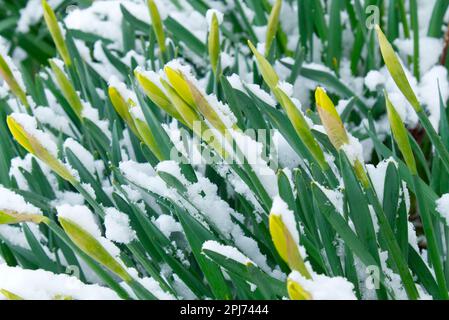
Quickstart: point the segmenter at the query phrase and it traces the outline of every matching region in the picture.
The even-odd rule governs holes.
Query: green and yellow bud
[[[178,93],[179,91],[175,90],[168,82],[161,78],[161,83],[167,93],[170,100],[172,104],[176,109],[176,110],[183,120],[184,124],[185,123],[191,130],[195,121],[201,121],[201,119],[194,109],[183,99],[181,97]],[[188,92],[189,96],[191,96],[189,87],[187,82],[182,81],[187,87]]]
[[[275,4],[273,6],[269,17],[266,34],[265,49],[265,56],[268,56],[273,40],[275,37],[278,29],[280,12],[281,12],[282,2],[282,0],[276,0]]]
[[[170,100],[162,90],[150,79],[141,72],[137,70],[135,70],[134,74],[140,86],[149,99],[154,102],[157,106],[166,112],[171,116],[176,119],[182,122],[184,121],[178,112],[174,107],[170,101]]]
[[[190,80],[186,79],[185,80],[189,87],[192,97],[193,95],[195,109],[215,128],[225,135],[226,126],[223,122],[220,117],[201,92]]]
[[[153,29],[155,33],[156,37],[160,50],[162,54],[165,53],[166,49],[165,40],[165,35],[164,33],[162,20],[158,9],[156,4],[155,4],[154,0],[148,0],[148,6],[152,24]]]
[[[0,225],[5,224],[15,224],[23,222],[29,222],[37,224],[39,224],[48,220],[48,218],[42,215],[37,214],[33,214],[21,213],[13,211],[7,210],[1,210],[0,208]]]
[[[190,89],[190,87],[187,81],[184,76],[179,70],[175,70],[169,66],[165,66],[164,69],[166,75],[170,83],[173,88],[177,93],[190,107],[194,108],[195,104],[195,101]]]
[[[338,150],[344,145],[349,143],[349,138],[347,134],[346,130],[340,117],[333,103],[326,93],[324,89],[320,87],[318,87],[315,92],[315,96],[317,109],[322,123],[332,144]]]
[[[220,55],[220,41],[219,36],[220,38],[219,29],[219,22],[216,13],[213,13],[212,15],[210,28],[208,38],[208,49],[210,61],[214,74],[217,74],[218,70],[218,66]]]
[[[127,124],[134,134],[139,138],[139,134],[135,125],[132,117],[129,111],[129,105],[132,101],[125,101],[125,99],[121,94],[119,90],[113,86],[109,86],[108,91],[109,96],[112,104],[114,108],[116,111],[120,116]]]
[[[4,80],[8,85],[11,91],[20,101],[28,109],[30,108],[29,104],[27,100],[26,93],[19,83],[15,78],[13,73],[5,58],[0,53],[0,74]]]
[[[157,141],[152,132],[146,121],[145,121],[139,117],[133,116],[134,125],[135,125],[137,131],[140,138],[145,144],[161,162],[164,158]]]
[[[66,43],[59,25],[55,14],[53,10],[46,0],[42,0],[43,13],[46,24],[49,30],[58,52],[62,58],[67,67],[70,67],[72,63]]]
[[[326,170],[328,168],[328,164],[325,159],[324,154],[320,146],[313,135],[309,126],[306,120],[300,110],[296,106],[290,98],[278,87],[274,88],[274,93],[287,115],[294,128],[298,135],[306,146],[309,151],[313,156],[316,160],[322,169]]]
[[[86,254],[112,272],[121,278],[124,282],[131,282],[133,279],[125,269],[104,247],[95,237],[71,220],[59,216],[59,221],[64,230],[71,240]]]
[[[378,38],[380,48],[383,59],[388,70],[393,79],[400,90],[415,110],[416,112],[420,112],[422,108],[412,88],[411,87],[403,68],[393,48],[384,34],[378,25],[376,25],[376,30]]]
[[[408,136],[407,130],[401,118],[390,101],[388,96],[385,91],[385,97],[388,117],[392,133],[395,140],[404,158],[406,164],[409,169],[413,175],[417,173],[417,169],[415,160]]]
[[[252,43],[248,39],[248,44],[250,48],[256,59],[258,66],[259,70],[261,73],[264,80],[272,91],[275,89],[279,81],[279,78],[271,64],[268,61],[263,55],[259,53]]]
[[[77,116],[81,121],[83,118],[82,113],[84,108],[80,98],[77,93],[71,82],[65,73],[60,67],[56,61],[50,58],[49,63],[53,72],[58,85],[64,96]]]
[[[299,248],[288,228],[284,223],[282,216],[274,212],[272,212],[269,217],[269,229],[271,237],[277,251],[281,257],[289,266],[293,270],[300,272],[305,278],[310,278],[311,276],[305,265],[304,261],[300,253]]]
[[[77,180],[70,170],[58,159],[48,150],[44,147],[42,143],[31,133],[26,131],[24,127],[20,123],[16,121],[12,115],[7,116],[7,124],[10,131],[13,136],[18,143],[29,152],[45,163],[47,165],[56,173],[61,177],[67,181],[71,183],[77,183]]]
[[[0,294],[1,294],[8,300],[24,300],[23,298],[5,289],[0,289]]]
[[[289,297],[292,300],[312,300],[312,298],[311,294],[304,289],[299,283],[288,277],[287,282],[287,289]]]

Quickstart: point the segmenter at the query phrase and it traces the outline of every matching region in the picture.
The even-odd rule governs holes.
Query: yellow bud
[[[264,80],[272,91],[273,90],[277,85],[279,81],[279,78],[274,69],[271,65],[262,54],[259,53],[252,43],[248,39],[248,44],[256,59],[258,66],[259,70],[261,73]]]
[[[160,161],[164,160],[164,158],[158,146],[158,143],[150,129],[150,128],[146,122],[140,119],[136,118],[134,118],[134,122],[140,137],[142,140],[146,145]]]
[[[32,133],[27,132],[23,126],[15,120],[13,116],[9,115],[7,118],[7,124],[10,131],[13,136],[17,142],[29,152],[34,155],[46,164],[55,172],[64,179],[73,184],[77,182],[77,180],[68,168],[48,150],[32,135]]]
[[[154,1],[155,0],[148,0],[148,5],[153,29],[155,33],[156,37],[161,53],[163,53],[166,51],[165,38],[162,21],[160,16],[159,11]]]
[[[376,30],[381,51],[385,64],[397,86],[415,110],[416,112],[420,112],[422,108],[408,80],[400,62],[397,56],[388,40],[378,25],[376,25]]]
[[[211,125],[218,130],[223,134],[224,134],[226,130],[226,126],[223,122],[220,117],[217,113],[209,103],[198,88],[190,80],[186,79],[185,80],[188,85],[194,100],[194,105],[198,111],[202,114],[204,118],[208,120]]]
[[[70,220],[65,218],[59,217],[59,221],[64,230],[69,237],[83,252],[118,276],[127,283],[133,280],[132,278],[125,269],[103,246],[97,239],[77,224]]]
[[[386,105],[387,109],[388,118],[390,123],[391,130],[394,138],[402,154],[407,165],[412,174],[417,174],[417,169],[415,160],[405,126],[401,118],[395,109],[388,97],[387,93],[385,92]]]
[[[209,56],[213,72],[217,75],[217,71],[220,54],[219,31],[219,24],[218,19],[215,13],[213,13],[211,21],[211,24],[208,37],[208,46]]]
[[[139,84],[145,93],[149,98],[152,101],[160,108],[167,112],[171,116],[180,121],[183,122],[182,118],[178,112],[173,106],[169,99],[163,91],[152,81],[142,73],[136,69],[134,73]]]
[[[0,289],[0,293],[8,300],[24,300],[23,298],[5,289]]]
[[[19,99],[21,103],[27,107],[29,110],[29,104],[27,100],[26,93],[22,87],[19,84],[7,62],[5,58],[0,54],[0,74],[8,85],[12,93]]]
[[[311,294],[304,289],[300,284],[290,278],[288,278],[287,283],[287,289],[289,296],[290,300],[312,300],[312,298]]]
[[[338,113],[335,108],[333,103],[324,90],[320,87],[318,87],[315,92],[315,96],[317,109],[322,123],[333,146],[338,150],[344,145],[349,143],[349,139],[345,128]]]
[[[169,81],[171,85],[178,94],[189,106],[194,107],[195,103],[194,98],[190,90],[190,88],[185,78],[179,70],[175,70],[168,66],[164,66],[164,70]]]
[[[296,270],[302,274],[305,278],[311,278],[310,274],[306,267],[303,259],[299,251],[298,245],[295,241],[289,230],[284,223],[281,216],[276,213],[272,212],[269,217],[269,229],[272,240],[275,246],[277,251],[281,257],[289,266],[292,270]]]
[[[49,63],[54,74],[59,87],[63,94],[65,98],[68,102],[80,120],[82,120],[82,116],[83,106],[81,100],[71,82],[68,78],[65,73],[52,58],[51,60],[50,58]]]
[[[279,18],[281,10],[282,4],[282,0],[276,0],[275,4],[274,4],[270,14],[266,32],[265,51],[265,56],[268,56],[274,38],[275,38],[277,31],[279,23]]]
[[[34,214],[20,213],[8,210],[0,210],[0,225],[5,224],[15,224],[23,222],[29,222],[39,224],[48,220],[45,216],[37,214]]]
[[[167,93],[172,104],[180,115],[186,125],[191,129],[195,121],[199,121],[201,120],[197,113],[186,103],[184,99],[181,98],[177,91],[170,86],[171,85],[161,78],[161,82],[164,88]],[[184,82],[190,95],[191,97],[189,85],[185,82]]]
[[[110,86],[108,89],[109,96],[113,106],[116,111],[120,116],[127,124],[135,135],[139,138],[139,135],[137,129],[135,125],[132,117],[129,111],[129,105],[122,96],[117,88]]]
[[[58,51],[64,62],[69,68],[72,62],[63,36],[54,12],[46,0],[42,0],[43,13],[45,21]]]

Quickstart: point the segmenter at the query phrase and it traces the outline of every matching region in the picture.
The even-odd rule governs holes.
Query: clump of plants
[[[194,299],[448,299],[449,263],[449,124],[446,107],[449,94],[447,71],[447,1],[278,0],[182,0],[60,1],[0,1],[0,45],[0,74],[3,82],[0,91],[0,294],[4,299]],[[30,50],[29,44],[42,43],[41,50]]]

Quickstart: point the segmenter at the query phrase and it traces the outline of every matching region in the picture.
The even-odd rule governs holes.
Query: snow
[[[27,300],[51,300],[57,297],[69,297],[75,300],[118,300],[119,298],[115,292],[108,288],[102,287],[96,284],[87,285],[83,283],[75,277],[64,274],[56,274],[42,270],[28,270],[17,267],[10,267],[4,264],[0,264],[0,288],[5,289]]]
[[[375,166],[371,164],[366,165],[366,168],[380,203],[383,203],[384,191],[386,172],[388,167],[392,162],[396,167],[397,165],[396,161],[392,158],[388,158],[380,162]]]
[[[445,221],[447,226],[449,226],[449,193],[447,193],[443,195],[436,201],[436,209],[437,211]]]
[[[221,23],[222,25],[224,15],[223,14],[223,13],[215,9],[208,9],[206,13],[206,18],[209,28],[211,27],[213,15],[215,15],[217,18],[219,26]]]
[[[70,149],[86,169],[94,176],[95,176],[98,167],[100,172],[103,171],[104,167],[103,162],[96,161],[91,153],[83,146],[77,141],[71,138],[65,140],[63,145],[64,149]]]
[[[302,276],[298,271],[294,271],[289,275],[289,279],[301,285],[304,290],[311,294],[313,300],[357,300],[357,299],[354,293],[354,285],[346,279],[342,277],[329,277],[324,275],[320,275],[315,273],[312,275],[312,279],[307,279]]]
[[[359,163],[364,163],[363,152],[363,148],[361,144],[358,139],[349,134],[348,136],[349,140],[349,143],[342,145],[341,148],[345,153],[348,158],[352,165],[353,164],[357,161],[361,162]]]
[[[105,214],[104,223],[106,231],[106,236],[108,239],[119,243],[128,244],[136,239],[136,235],[135,231],[131,229],[129,217],[123,212],[117,210],[116,208],[111,207],[105,209]]]
[[[366,87],[371,91],[376,91],[378,86],[382,84],[386,81],[385,76],[380,72],[376,70],[370,70],[366,76],[365,77],[364,82]]]
[[[71,129],[69,121],[66,116],[60,115],[55,112],[52,108],[46,107],[38,107],[33,110],[33,113],[36,118],[41,124],[45,124],[50,126],[55,129],[64,133],[69,136],[73,135],[72,129]]]
[[[8,189],[7,189],[0,185],[0,211],[12,212],[16,213],[25,214],[30,214],[41,215],[42,213],[40,209],[32,205],[25,201],[25,199],[21,196]]]
[[[250,264],[255,265],[250,259],[243,254],[236,248],[231,246],[223,245],[215,241],[210,240],[205,242],[204,242],[202,246],[202,250],[207,250],[212,251],[244,265],[246,265]]]
[[[172,216],[165,214],[158,216],[158,218],[154,221],[155,224],[162,233],[168,238],[169,238],[172,233],[177,232],[183,232],[183,230],[181,224],[175,220]]]

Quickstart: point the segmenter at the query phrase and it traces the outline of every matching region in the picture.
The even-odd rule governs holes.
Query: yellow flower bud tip
[[[118,250],[115,246],[104,238],[101,238],[100,232],[93,221],[93,217],[89,220],[84,210],[88,210],[86,207],[78,206],[72,207],[62,207],[58,208],[58,219],[62,227],[71,240],[85,253],[102,265],[114,273],[127,283],[133,280],[122,264],[116,258],[114,253],[114,255],[109,252],[110,249]],[[87,222],[85,227],[80,225],[72,219],[72,213],[66,210],[70,209],[74,209],[78,210],[77,214],[80,214]],[[103,243],[108,243],[108,250],[104,247]],[[85,230],[89,227],[89,231]]]
[[[273,6],[270,14],[268,23],[267,28],[265,46],[265,56],[268,56],[274,37],[275,38],[277,31],[279,22],[279,18],[281,10],[282,4],[282,0],[276,0],[275,4]]]
[[[321,86],[316,88],[315,95],[317,109],[323,125],[333,146],[338,150],[344,145],[349,144],[349,138],[345,129],[342,121],[332,101]]]
[[[312,300],[312,298],[311,294],[304,289],[300,284],[293,280],[289,278],[288,277],[287,284],[287,289],[289,297],[292,300]]]
[[[261,73],[264,80],[270,88],[272,90],[274,90],[279,82],[279,78],[274,69],[271,65],[262,54],[260,54],[258,50],[255,47],[249,39],[248,41],[248,45],[250,48],[256,59],[260,73]]]
[[[72,169],[60,161],[57,157],[58,153],[58,149],[56,144],[49,135],[37,128],[37,124],[35,119],[27,114],[13,113],[7,117],[7,124],[10,131],[16,141],[29,152],[34,155],[42,161],[61,177],[71,183],[74,183],[78,181],[76,174]]]
[[[219,34],[219,23],[218,18],[215,12],[212,13],[212,14],[209,33],[208,38],[208,48],[210,60],[213,72],[216,73],[217,71],[220,53]]]
[[[194,98],[190,90],[190,88],[183,74],[180,70],[176,70],[169,66],[165,66],[164,71],[170,83],[173,88],[186,103],[193,108],[195,104]]]
[[[20,74],[17,75],[21,78],[17,79],[13,72],[18,70],[12,63],[12,62],[8,56],[3,56],[0,52],[0,76],[2,76],[4,80],[8,85],[10,90],[20,101],[23,104],[29,109],[29,105],[23,83]]]
[[[377,24],[375,27],[377,34],[379,45],[383,59],[388,70],[391,76],[399,89],[415,110],[417,113],[423,110],[410,84],[400,61],[392,46],[381,29]]]
[[[68,49],[65,42],[61,29],[56,18],[56,16],[53,10],[46,0],[42,0],[42,3],[44,19],[46,23],[57,49],[64,62],[67,66],[71,66],[72,61],[71,60]]]
[[[273,204],[269,218],[269,230],[274,246],[281,257],[289,266],[293,270],[298,270],[305,278],[310,278],[310,274],[304,262],[303,258],[306,254],[304,250],[299,246],[299,235],[296,227],[296,223],[294,215],[285,202],[277,195],[273,200]]]
[[[0,288],[0,294],[1,294],[8,300],[24,300],[23,298],[18,295],[15,294],[10,291],[7,290],[2,288],[1,290]]]
[[[165,37],[164,33],[162,20],[158,9],[156,3],[152,0],[148,0],[148,6],[150,14],[152,26],[155,33],[160,50],[163,54],[166,50]]]
[[[417,174],[417,170],[416,163],[410,143],[408,136],[407,130],[400,116],[391,102],[389,98],[387,93],[385,92],[385,96],[387,111],[388,118],[390,123],[391,130],[394,138],[404,158],[406,164],[412,174]]]

